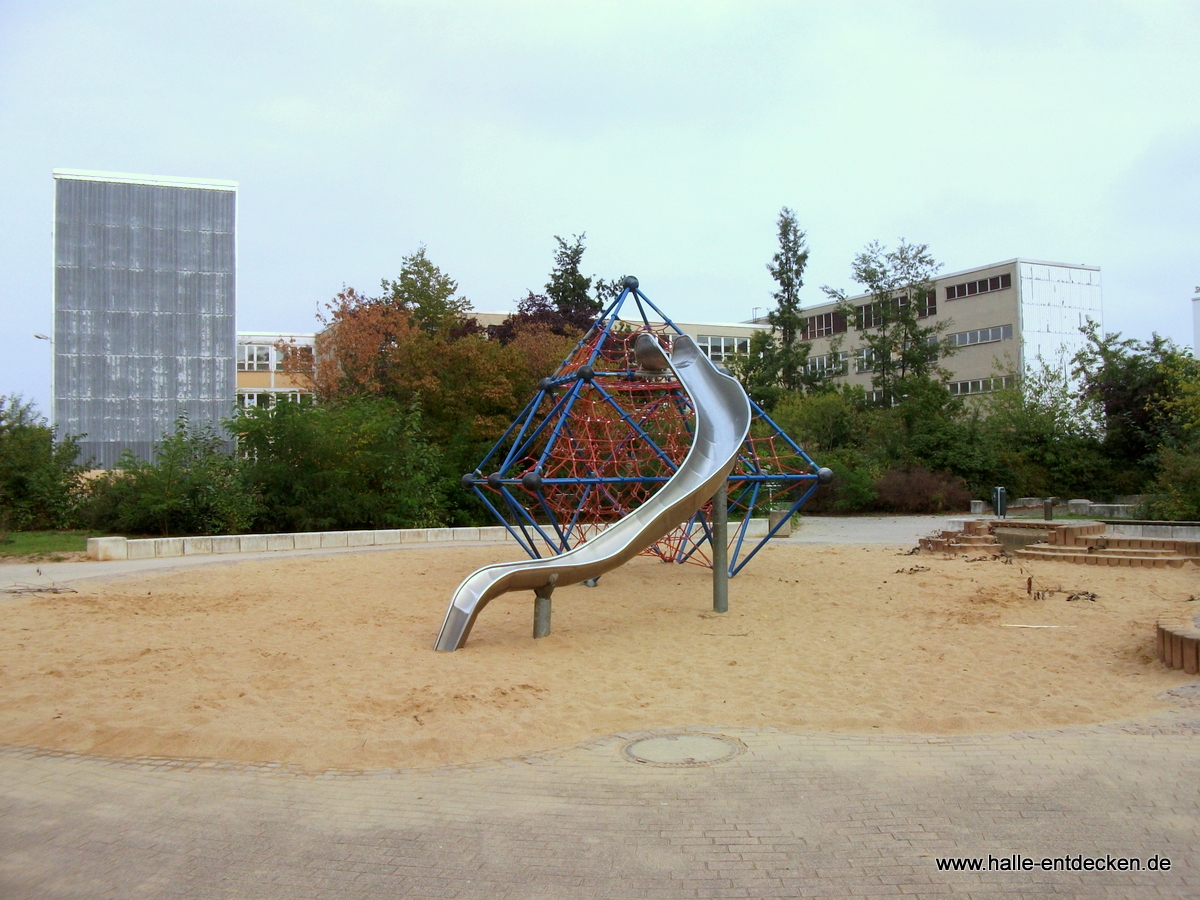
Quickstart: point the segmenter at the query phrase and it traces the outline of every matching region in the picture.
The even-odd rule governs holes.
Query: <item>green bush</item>
[[[877,497],[875,485],[882,473],[878,465],[872,462],[866,454],[852,450],[839,450],[822,455],[818,461],[820,465],[829,467],[835,473],[832,483],[819,489],[803,510],[807,512],[851,513],[868,511],[873,508]]]
[[[778,402],[770,417],[790,436],[812,453],[862,446],[867,437],[874,411],[869,408],[862,388],[855,386],[840,390],[831,390],[808,394],[788,393]]]
[[[1027,373],[1020,386],[999,391],[988,397],[983,408],[987,412],[981,424],[981,444],[990,451],[994,461],[983,482],[973,484],[977,496],[986,496],[990,485],[1005,485],[1013,496],[1035,496],[1098,497],[1113,491],[1113,481],[1103,451],[1103,434],[1095,418],[1081,400],[1061,369],[1043,364]]]
[[[233,423],[243,461],[243,477],[260,499],[254,519],[255,530],[267,532],[370,528],[428,527],[442,524],[446,503],[439,481],[440,451],[426,438],[419,404],[406,406],[384,399],[360,398],[311,406],[282,402],[272,409],[254,408],[243,411]]]
[[[1200,450],[1192,449],[1183,451],[1165,448],[1158,453],[1158,473],[1151,489],[1155,492],[1147,506],[1147,513],[1151,518],[1180,521],[1200,521]]]
[[[259,501],[256,490],[243,481],[238,459],[228,451],[227,441],[210,428],[191,429],[182,417],[173,431],[157,444],[153,462],[142,460],[126,450],[113,470],[92,481],[87,514],[92,526],[109,531],[132,534],[184,535],[237,533],[246,531],[257,515]]]
[[[878,507],[893,512],[935,514],[968,510],[971,496],[961,478],[944,472],[934,473],[919,466],[893,468],[882,476],[875,485]]]
[[[80,500],[80,476],[87,466],[78,464],[79,439],[72,435],[58,440],[56,433],[30,403],[22,401],[20,397],[0,397],[0,527],[19,531],[70,527],[76,522]]]

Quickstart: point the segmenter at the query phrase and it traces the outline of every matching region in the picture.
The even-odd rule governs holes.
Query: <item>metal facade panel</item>
[[[81,443],[84,458],[93,457],[97,465],[112,466],[126,447],[144,458],[182,414],[194,425],[217,427],[231,413],[235,398],[235,257],[236,192],[231,189],[211,189],[61,177],[56,181],[55,268],[55,421],[62,433],[87,435]]]
[[[1102,296],[1100,272],[1092,269],[1021,262],[1018,268],[1021,311],[1022,365],[1027,368],[1038,365],[1039,359],[1069,375],[1070,360],[1087,342],[1079,330],[1090,318],[1103,325]]]

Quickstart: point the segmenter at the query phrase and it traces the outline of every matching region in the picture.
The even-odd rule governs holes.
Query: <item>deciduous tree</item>
[[[1119,333],[1101,334],[1098,323],[1089,320],[1082,330],[1088,342],[1074,358],[1073,374],[1080,382],[1083,396],[1093,407],[1102,424],[1104,453],[1125,485],[1125,493],[1136,492],[1152,476],[1160,447],[1184,449],[1192,442],[1190,398],[1200,380],[1200,364],[1186,351],[1175,345],[1170,339],[1154,334],[1148,342],[1122,338]]]
[[[420,246],[417,251],[403,258],[400,275],[394,280],[381,280],[382,295],[377,299],[384,303],[409,313],[416,325],[427,333],[453,335],[470,328],[474,320],[469,316],[472,306],[465,297],[457,296],[458,283],[428,259],[425,246]]]
[[[69,527],[73,523],[79,500],[79,478],[89,462],[79,460],[79,437],[70,435],[59,437],[32,405],[18,396],[0,397],[0,530],[11,529],[21,530]]]
[[[321,315],[325,330],[318,336],[312,379],[320,402],[338,402],[360,396],[388,399],[404,410],[419,402],[423,411],[423,423],[431,442],[441,450],[443,493],[450,499],[450,521],[465,524],[475,513],[463,505],[467,497],[457,488],[463,472],[470,471],[531,397],[540,378],[550,373],[572,344],[574,337],[558,335],[535,321],[505,344],[470,326],[469,307],[453,301],[454,283],[420,252],[406,258],[405,267],[384,296],[372,299],[350,288],[343,289]]]
[[[855,257],[852,266],[853,280],[867,289],[872,300],[862,308],[852,305],[845,291],[828,287],[822,288],[828,297],[839,302],[838,311],[859,328],[866,362],[872,373],[872,386],[881,396],[881,404],[891,406],[903,396],[905,383],[910,379],[946,378],[948,374],[938,364],[939,357],[952,353],[956,348],[938,339],[950,324],[946,319],[931,327],[920,324],[931,304],[935,303],[934,280],[939,267],[924,244],[910,244],[903,240],[895,250],[889,250],[876,240]]]

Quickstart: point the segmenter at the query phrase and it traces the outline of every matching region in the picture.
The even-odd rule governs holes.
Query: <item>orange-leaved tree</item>
[[[383,295],[371,298],[349,287],[343,289],[319,316],[323,330],[317,337],[315,357],[307,370],[320,403],[352,402],[357,397],[369,396],[390,398],[406,406],[419,404],[430,439],[441,448],[446,492],[451,499],[451,520],[461,523],[471,521],[480,514],[458,485],[463,473],[470,472],[533,395],[538,379],[551,373],[570,348],[577,336],[556,334],[535,324],[521,330],[506,344],[490,339],[472,316],[470,302],[457,294],[458,284],[429,261],[423,248],[404,258],[399,278],[383,282]]]

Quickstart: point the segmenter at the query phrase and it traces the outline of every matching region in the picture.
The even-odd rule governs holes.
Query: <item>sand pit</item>
[[[897,549],[777,544],[767,548],[731,585],[731,613],[714,616],[708,571],[641,558],[602,579],[599,588],[567,587],[554,593],[554,635],[532,641],[532,594],[506,595],[484,610],[465,650],[450,654],[430,650],[449,597],[460,579],[479,565],[512,558],[512,546],[447,547],[224,563],[82,586],[78,595],[5,598],[0,650],[0,742],[118,756],[164,756],[286,762],[310,771],[438,765],[541,751],[616,732],[678,726],[774,727],[794,731],[943,734],[1021,730],[1118,720],[1167,709],[1160,693],[1193,679],[1155,660],[1154,618],[1197,592],[1199,570],[1099,568],[1052,562],[1021,564],[899,555]],[[1030,574],[1036,590],[1092,591],[1099,600],[1033,599],[1026,590]]]

